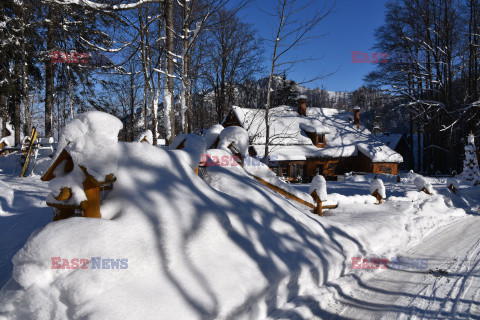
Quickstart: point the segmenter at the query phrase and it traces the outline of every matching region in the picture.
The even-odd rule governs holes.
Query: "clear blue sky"
[[[335,74],[326,79],[306,85],[310,87],[324,86],[326,90],[337,91],[350,91],[358,88],[363,84],[362,77],[376,67],[372,64],[366,64],[352,63],[352,51],[373,52],[372,48],[375,43],[374,30],[383,24],[386,0],[365,0],[361,1],[349,0],[338,0],[333,13],[324,20],[318,28],[318,32],[327,34],[323,37],[316,39],[307,47],[303,47],[303,50],[308,50],[309,55],[313,54],[317,57],[323,57],[323,59],[298,65],[294,71],[287,76],[293,80],[300,81],[305,78],[312,78],[320,74],[338,70]],[[255,0],[254,4],[245,9],[241,14],[247,22],[253,24],[259,31],[260,36],[266,38],[272,38],[272,30],[273,18],[262,12],[259,8],[268,12],[272,11],[275,0]],[[325,0],[317,0],[319,5],[323,4]],[[267,50],[266,55],[271,55],[271,50]],[[299,53],[292,51],[292,55]],[[267,67],[264,75],[267,76]],[[307,0],[299,0],[302,2]]]

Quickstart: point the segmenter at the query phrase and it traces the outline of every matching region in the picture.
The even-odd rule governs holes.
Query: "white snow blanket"
[[[218,139],[221,132],[224,128],[222,125],[218,124],[211,126],[205,133],[204,136],[206,144],[206,148],[208,149],[212,149],[212,147],[216,140]]]
[[[194,134],[178,134],[174,139],[170,145],[168,149],[177,154],[185,160],[193,170],[197,168],[202,159],[202,155],[205,155],[206,152],[205,141],[204,137]]]
[[[310,292],[334,295],[339,291],[325,285],[350,273],[348,263],[351,257],[394,252],[421,238],[436,226],[452,221],[452,217],[466,214],[463,210],[455,208],[449,199],[439,194],[430,196],[414,191],[397,191],[386,206],[375,206],[373,197],[365,194],[369,187],[362,184],[365,196],[330,194],[342,204],[323,219],[262,185],[239,166],[209,166],[204,180],[195,174],[182,150],[168,151],[143,143],[127,143],[114,141],[114,132],[103,132],[94,125],[94,135],[111,141],[102,158],[115,165],[105,170],[115,174],[117,181],[101,207],[102,220],[76,217],[48,224],[32,233],[25,245],[13,257],[13,276],[0,293],[0,319],[242,319],[290,318],[289,309],[300,315],[312,305],[330,303],[321,297],[309,298]],[[84,138],[77,135],[78,141],[69,141],[76,158],[88,163],[97,155],[87,153],[95,147],[80,143]],[[87,117],[77,123],[78,130],[70,129],[74,134],[95,121]],[[0,247],[5,240],[0,231]],[[89,157],[82,159],[82,148]],[[92,139],[101,145],[104,140]]]
[[[220,140],[218,145],[218,149],[223,149],[232,148],[235,152],[240,154],[244,156],[248,155],[249,139],[248,132],[244,128],[236,126],[232,126],[224,129],[220,132],[219,137]]]

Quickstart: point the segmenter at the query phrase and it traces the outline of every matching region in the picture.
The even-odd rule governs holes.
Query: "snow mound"
[[[327,201],[327,186],[326,181],[324,177],[320,175],[316,175],[312,180],[310,185],[309,192],[311,195],[315,190],[317,194],[317,195],[320,199],[320,201]]]
[[[431,195],[433,192],[433,188],[431,184],[423,177],[421,176],[415,177],[414,184],[418,191],[422,191],[425,188]]]
[[[75,165],[85,167],[90,175],[100,181],[104,180],[105,176],[116,172],[116,161],[118,157],[116,146],[118,139],[118,134],[123,126],[122,122],[117,118],[109,114],[98,111],[90,111],[78,115],[65,126],[59,139],[56,152],[53,161],[57,158],[64,149],[68,151]]]
[[[249,137],[247,131],[241,127],[236,126],[232,126],[226,128],[222,130],[219,136],[220,137],[220,141],[218,145],[218,149],[224,149],[233,148],[234,152],[243,155],[241,156],[245,156],[248,154],[249,142]]]
[[[144,319],[265,318],[270,309],[289,300],[289,288],[293,284],[300,289],[305,285],[320,284],[337,277],[343,272],[341,261],[345,254],[357,254],[358,245],[335,227],[325,227],[326,223],[307,215],[282,197],[253,179],[240,167],[211,167],[210,177],[222,191],[217,191],[196,175],[183,158],[182,150],[167,151],[144,143],[114,142],[112,147],[104,150],[107,156],[117,157],[116,182],[101,206],[102,220],[76,217],[51,223],[34,233],[13,259],[13,279],[1,290],[0,315],[12,319]]]
[[[211,149],[216,140],[218,139],[220,134],[224,128],[222,125],[218,124],[212,126],[205,132],[204,136],[206,144],[206,148],[209,149]]]
[[[460,189],[460,184],[458,180],[456,179],[450,178],[449,180],[448,178],[446,184],[447,188],[451,186],[452,185],[456,190]]]
[[[74,166],[73,170],[67,174],[65,174],[63,169],[66,162],[65,161],[57,167],[54,171],[55,178],[49,181],[48,186],[51,192],[47,197],[47,203],[61,203],[71,205],[79,205],[82,201],[87,200],[85,193],[83,189],[83,182],[85,179],[85,175],[81,169],[77,166]],[[69,188],[71,191],[71,197],[67,200],[60,202],[55,199],[55,197],[58,197],[60,193],[62,188]]]
[[[4,147],[14,147],[15,138],[14,135],[14,131],[12,127],[9,123],[6,123],[7,136],[3,137],[0,139],[0,143],[4,143]]]
[[[384,184],[382,180],[377,178],[377,179],[372,180],[371,184],[370,185],[370,194],[372,194],[377,190],[382,198],[385,199],[386,197],[386,193]]]
[[[153,134],[151,130],[147,130],[139,134],[135,140],[135,142],[142,142],[142,141],[146,142],[150,144],[153,144]]]
[[[206,148],[205,139],[201,136],[194,134],[181,134],[176,136],[169,147],[169,150],[178,154],[183,160],[186,163],[193,169],[197,169],[198,165],[202,159],[202,155],[206,154]]]

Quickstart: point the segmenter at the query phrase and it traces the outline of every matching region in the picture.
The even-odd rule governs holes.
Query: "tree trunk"
[[[20,61],[17,61],[14,68],[15,76],[16,80],[15,80],[13,93],[9,100],[13,104],[13,108],[14,114],[13,118],[15,146],[18,146],[21,142],[21,85],[20,81],[21,77],[21,69]]]
[[[49,20],[47,34],[47,52],[48,56],[46,57],[45,64],[46,69],[45,72],[45,79],[46,83],[45,88],[45,137],[53,137],[53,114],[54,78],[54,68],[50,54],[55,48],[55,39],[54,24],[55,14],[54,5],[50,3],[48,17]]]
[[[169,120],[170,130],[167,134],[168,144],[173,140],[175,136],[175,132],[174,91],[174,80],[173,76],[174,72],[174,59],[173,57],[175,40],[174,29],[174,21],[173,12],[174,0],[165,0],[165,10],[166,32],[166,67],[167,95],[164,94],[164,107],[168,106],[168,114]]]
[[[70,67],[67,67],[68,75],[68,82],[69,96],[69,100],[70,116],[71,120],[73,120],[75,116],[75,113],[73,100],[74,98],[73,93],[72,76],[72,72]]]
[[[22,6],[22,22],[21,31],[22,63],[22,102],[24,110],[25,128],[24,134],[26,135],[30,134],[31,128],[31,115],[29,94],[28,79],[28,68],[26,47],[25,30],[25,8],[26,7]]]
[[[2,137],[8,136],[7,135],[7,117],[8,117],[6,96],[4,94],[0,94],[0,109],[2,120],[2,133],[1,131]]]
[[[134,89],[135,85],[134,78],[134,73],[133,68],[129,71],[131,72],[130,77],[130,122],[129,120],[130,126],[130,133],[129,131],[130,137],[130,141],[132,141],[135,139],[134,132],[134,115],[135,111],[134,104],[135,99],[134,94]]]

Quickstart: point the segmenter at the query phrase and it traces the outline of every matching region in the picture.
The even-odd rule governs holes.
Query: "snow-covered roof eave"
[[[383,144],[369,145],[364,142],[356,144],[356,147],[358,150],[360,152],[370,159],[374,163],[403,163],[403,157],[398,153],[387,146]]]

